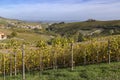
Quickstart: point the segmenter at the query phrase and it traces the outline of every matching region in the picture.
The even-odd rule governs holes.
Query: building
[[[7,38],[7,37],[4,33],[0,32],[0,40],[8,39]]]

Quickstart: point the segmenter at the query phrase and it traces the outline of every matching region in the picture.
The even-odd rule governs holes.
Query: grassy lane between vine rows
[[[120,78],[120,62],[113,62],[110,64],[104,63],[91,65],[81,66],[79,66],[75,67],[73,71],[70,70],[70,68],[63,69],[53,70],[46,70],[41,73],[39,73],[39,71],[34,72],[30,71],[32,72],[27,72],[26,75],[26,80],[119,80]],[[22,80],[22,75],[20,74],[19,73],[16,77],[12,76],[14,77],[6,76],[6,79],[4,80]],[[3,80],[3,76],[1,74],[0,79],[1,80]]]

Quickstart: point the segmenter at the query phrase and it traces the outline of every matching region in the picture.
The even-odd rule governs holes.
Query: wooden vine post
[[[3,61],[4,73],[4,80],[6,79],[6,74],[5,67],[6,67],[5,64],[6,66],[5,61],[5,55],[3,55]]]
[[[56,53],[54,53],[55,65],[54,66],[56,70],[57,68],[57,53],[58,52],[54,51]]]
[[[97,50],[97,63],[99,63],[99,52]]]
[[[25,54],[25,50],[24,52],[25,45],[22,45],[22,69],[23,67],[22,74],[22,80],[25,80],[25,60],[24,58]]]
[[[53,50],[53,70],[55,70],[55,50]]]
[[[71,43],[71,68],[72,72],[74,68],[74,64],[73,55],[73,43]]]
[[[0,71],[2,71],[2,55],[0,53]]]
[[[15,77],[17,75],[16,64],[16,52],[14,52],[14,64],[15,70],[14,68],[15,74],[14,73]]]
[[[40,55],[40,59],[39,68],[41,74],[43,71],[43,52],[41,53],[40,53],[39,57]]]
[[[10,77],[12,77],[12,53],[10,53]]]
[[[86,48],[83,50],[85,50],[84,53],[84,65],[86,65],[86,60],[87,62],[86,57]]]
[[[110,50],[110,40],[108,40],[108,61],[109,65],[111,61]]]
[[[52,48],[54,48],[53,53],[53,70],[56,70],[57,68],[57,55],[55,47]]]

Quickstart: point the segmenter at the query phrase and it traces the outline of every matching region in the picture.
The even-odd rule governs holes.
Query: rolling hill
[[[9,27],[7,28],[12,27],[25,28],[32,29],[39,28],[37,29],[42,29],[42,25],[40,23],[34,22],[28,22],[20,20],[11,19],[0,17],[0,27],[3,28]]]
[[[115,20],[113,21],[87,21],[81,22],[67,23],[61,22],[63,23],[55,23],[49,26],[48,30],[52,31],[58,34],[65,36],[68,35],[66,36],[76,34],[78,32],[82,33],[84,35],[95,35],[93,34],[102,35],[106,35],[115,34],[119,34],[120,32],[120,20]]]
[[[51,38],[50,34],[46,34],[44,27],[45,26],[47,26],[41,23],[35,22],[29,22],[18,20],[13,19],[9,19],[1,17],[0,18],[0,32],[5,33],[7,35],[9,35],[13,32],[17,32],[17,34],[16,38],[21,39],[32,42],[42,39],[43,40],[47,40],[51,39]]]
[[[51,36],[54,37],[58,35],[69,37],[73,36],[77,36],[79,32],[85,36],[97,37],[102,36],[115,35],[120,34],[120,20],[106,21],[90,20],[85,21],[81,22],[77,22],[65,23],[66,22],[54,23],[50,24],[46,23],[42,24],[43,23],[33,22],[28,22],[19,20],[3,18],[4,17],[0,17],[0,31],[6,33],[8,35],[13,31],[19,32],[18,33],[18,38],[21,38],[26,40],[30,40],[35,39],[35,40],[40,39],[39,37],[41,37],[43,39],[47,40],[51,39]]]

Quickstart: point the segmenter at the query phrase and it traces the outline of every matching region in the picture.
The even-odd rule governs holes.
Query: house
[[[8,39],[7,38],[7,37],[4,33],[0,32],[0,40]]]

